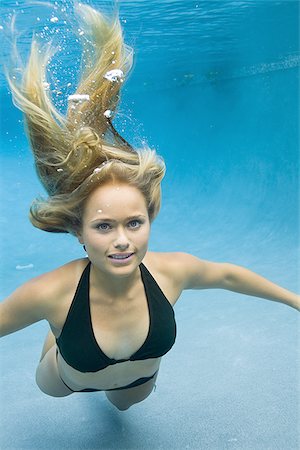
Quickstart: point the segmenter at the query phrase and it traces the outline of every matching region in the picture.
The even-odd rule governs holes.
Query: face
[[[145,200],[143,195],[138,189],[133,186],[119,182],[112,182],[99,187],[92,192],[88,198],[84,210],[82,220],[82,229],[80,235],[78,236],[80,243],[85,245],[88,256],[93,265],[100,270],[105,273],[124,275],[132,273],[141,262],[147,252],[150,229],[150,223]]]

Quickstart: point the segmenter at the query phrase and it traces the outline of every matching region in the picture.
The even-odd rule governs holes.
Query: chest
[[[137,289],[132,297],[110,300],[99,298],[99,294],[95,295],[91,290],[90,297],[90,321],[92,334],[98,345],[105,354],[111,358],[117,359],[126,358],[136,352],[142,345],[146,339],[150,328],[150,311],[147,297],[142,285]]]
[[[52,324],[52,329],[59,342],[59,347],[64,357],[73,367],[83,371],[94,371],[115,363],[115,360],[132,360],[162,357],[174,344],[176,333],[176,327],[173,309],[169,303],[175,303],[177,294],[176,289],[172,291],[172,287],[160,277],[161,288],[145,267],[141,265],[141,279],[135,286],[135,290],[119,298],[115,296],[106,298],[104,292],[95,288],[88,282],[89,278],[88,265],[83,274],[71,304],[66,299],[60,303],[60,314]],[[169,302],[163,292],[167,295],[172,294]]]
[[[176,326],[173,308],[150,273],[145,267],[141,265],[141,279],[135,290],[120,300],[116,297],[105,298],[102,291],[94,288],[89,289],[87,268],[82,277],[61,332],[57,340],[57,344],[63,358],[71,367],[82,372],[95,372],[105,369],[109,366],[117,365],[124,361],[137,361],[158,358],[168,352],[175,342],[176,334]]]

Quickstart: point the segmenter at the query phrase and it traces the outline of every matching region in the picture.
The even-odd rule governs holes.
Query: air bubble
[[[124,76],[124,74],[122,70],[118,69],[114,69],[105,73],[105,74],[103,77],[107,79],[109,81],[113,82],[122,81],[122,79]]]
[[[23,265],[16,265],[16,269],[18,270],[31,269],[35,266],[34,265],[30,263],[31,264]]]
[[[58,17],[53,17],[49,20],[51,21],[49,22],[56,23],[59,21]]]
[[[78,103],[80,103],[91,100],[90,99],[90,96],[87,94],[73,94],[68,96],[68,101],[70,101],[77,104]]]
[[[107,118],[111,118],[113,114],[114,113],[110,110],[106,110],[104,113],[104,116]]]

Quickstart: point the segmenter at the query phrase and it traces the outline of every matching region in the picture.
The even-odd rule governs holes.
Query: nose
[[[115,240],[114,245],[115,248],[123,251],[127,249],[129,246],[129,241],[125,232],[123,229],[119,229]]]

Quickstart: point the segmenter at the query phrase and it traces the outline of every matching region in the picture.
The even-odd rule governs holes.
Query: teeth
[[[130,256],[132,255],[112,255],[110,256],[114,259],[126,259]]]

